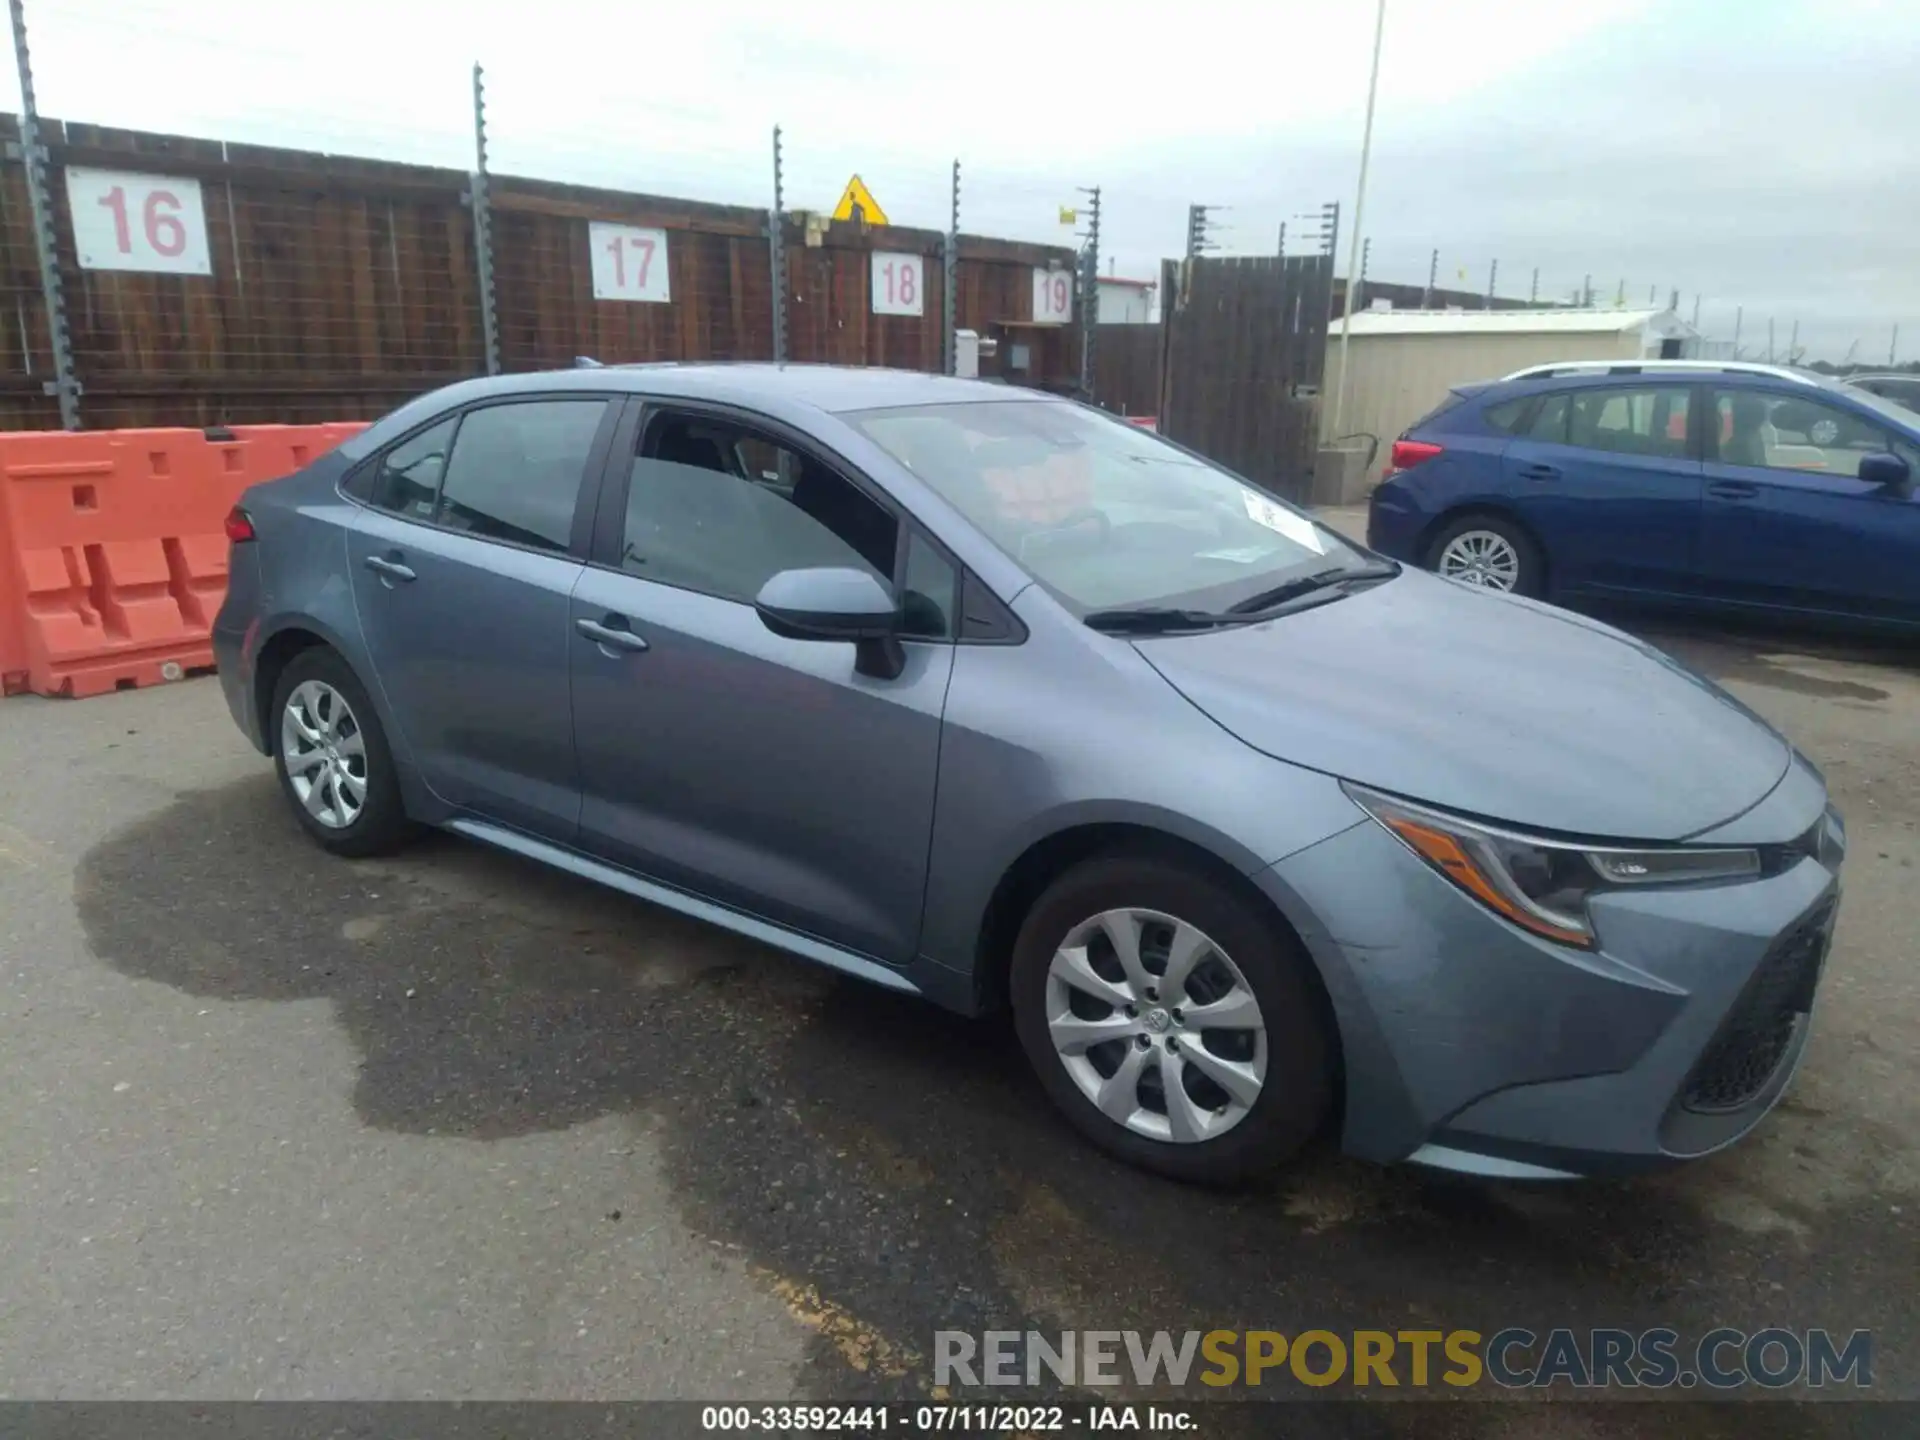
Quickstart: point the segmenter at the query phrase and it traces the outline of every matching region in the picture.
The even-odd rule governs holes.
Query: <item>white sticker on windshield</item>
[[[1219,560],[1248,565],[1271,559],[1277,552],[1270,546],[1246,546],[1244,547],[1220,549],[1201,553],[1197,558],[1211,560]]]
[[[1242,491],[1242,497],[1246,514],[1253,520],[1318,554],[1327,553],[1323,538],[1311,522],[1280,505],[1248,491]]]

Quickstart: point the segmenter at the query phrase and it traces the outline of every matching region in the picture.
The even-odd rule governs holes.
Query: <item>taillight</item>
[[[247,512],[237,504],[228,513],[224,522],[225,534],[231,543],[236,544],[255,541],[256,536],[253,524]]]
[[[1392,446],[1389,465],[1384,473],[1388,476],[1414,467],[1443,453],[1443,446],[1434,443],[1404,439],[1398,439]]]

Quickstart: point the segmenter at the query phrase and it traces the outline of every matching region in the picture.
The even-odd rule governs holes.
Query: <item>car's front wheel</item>
[[[1049,1097],[1097,1144],[1126,1160],[1177,1178],[1213,1182],[1235,1179],[1289,1160],[1312,1138],[1329,1112],[1331,1049],[1322,1005],[1296,941],[1252,902],[1203,874],[1148,854],[1098,857],[1066,873],[1035,903],[1016,942],[1010,980],[1016,1030]]]
[[[276,769],[283,789],[301,826],[328,851],[358,858],[386,852],[403,842],[412,829],[403,805],[392,756],[370,698],[348,664],[334,651],[317,647],[302,652],[290,662],[276,684],[272,713]]]
[[[1538,598],[1544,591],[1544,567],[1537,546],[1523,529],[1502,517],[1482,514],[1465,516],[1443,527],[1428,546],[1426,567],[1443,576],[1474,586]]]

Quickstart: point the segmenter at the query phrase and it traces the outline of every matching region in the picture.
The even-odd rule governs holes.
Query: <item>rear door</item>
[[[1506,494],[1542,538],[1556,591],[1687,593],[1695,588],[1703,479],[1691,430],[1695,386],[1640,383],[1562,388],[1545,393],[1503,454],[1502,463]]]
[[[959,570],[889,502],[800,440],[745,418],[695,408],[650,411],[635,445],[609,463],[593,559],[574,592],[569,657],[583,788],[581,848],[680,889],[897,965],[913,958],[923,906]],[[909,625],[903,672],[890,678],[861,673],[853,644],[788,639],[768,631],[751,602],[775,572],[811,565],[865,568],[900,594]]]
[[[571,841],[578,825],[579,785],[573,742],[568,670],[571,592],[581,573],[591,520],[581,513],[583,481],[610,438],[615,406],[607,397],[539,397],[473,408],[398,443],[377,461],[367,500],[347,538],[350,583],[378,682],[429,787],[447,803],[560,842]]]
[[[1858,479],[1859,462],[1866,454],[1899,453],[1920,476],[1920,447],[1886,429],[1877,417],[1829,399],[1737,384],[1713,388],[1712,458],[1706,465],[1702,568],[1712,595],[1730,601],[1861,617],[1920,620],[1920,503],[1913,492],[1891,492]]]

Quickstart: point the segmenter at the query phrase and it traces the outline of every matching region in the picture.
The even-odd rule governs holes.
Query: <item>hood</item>
[[[1791,747],[1764,721],[1709,681],[1633,637],[1573,613],[1407,570],[1395,579],[1274,621],[1219,631],[1136,640],[1136,649],[1184,696],[1240,740],[1279,759],[1455,811],[1537,830],[1594,838],[1678,840],[1726,821],[1767,796],[1788,769]]]

